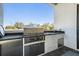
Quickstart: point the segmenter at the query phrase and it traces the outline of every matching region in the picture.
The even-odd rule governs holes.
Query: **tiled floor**
[[[67,47],[62,47],[54,51],[48,53],[42,56],[79,56],[79,52],[74,50]]]

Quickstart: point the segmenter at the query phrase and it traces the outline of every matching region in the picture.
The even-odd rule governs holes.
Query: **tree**
[[[20,22],[17,22],[13,25],[18,29],[23,29],[24,25],[24,24]]]
[[[14,26],[6,26],[5,29],[18,29]]]
[[[53,24],[46,23],[40,26],[41,27],[45,29],[43,30],[51,30],[55,27],[54,26]]]
[[[49,29],[52,30],[53,30],[54,26],[53,24],[49,24]]]

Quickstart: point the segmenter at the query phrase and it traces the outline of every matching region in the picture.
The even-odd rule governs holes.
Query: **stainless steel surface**
[[[38,41],[45,40],[44,34],[42,33],[36,33],[32,34],[26,35],[26,37],[24,37],[25,43],[28,43]],[[27,36],[28,36],[28,37],[27,38]]]
[[[2,25],[0,25],[0,35],[2,38],[5,34],[5,33],[4,29]]]
[[[23,54],[23,43],[22,39],[17,39],[15,40],[16,39],[12,40],[2,41],[0,41],[1,42],[0,45],[1,50],[0,51],[1,56],[22,56]]]

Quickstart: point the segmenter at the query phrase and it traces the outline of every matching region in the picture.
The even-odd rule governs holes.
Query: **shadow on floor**
[[[64,46],[54,51],[48,53],[42,56],[79,56],[79,52],[74,50]]]

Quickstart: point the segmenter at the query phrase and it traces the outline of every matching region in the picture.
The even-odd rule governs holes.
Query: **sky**
[[[11,25],[15,24],[17,22],[21,22],[25,24],[26,25],[30,23],[39,24],[49,23],[53,23],[54,21],[54,8],[48,4],[36,3],[38,4],[34,3],[24,3],[26,4],[22,3],[24,4],[20,3],[11,3],[13,4],[9,3],[5,3],[4,5],[3,3],[4,11],[4,26]]]

